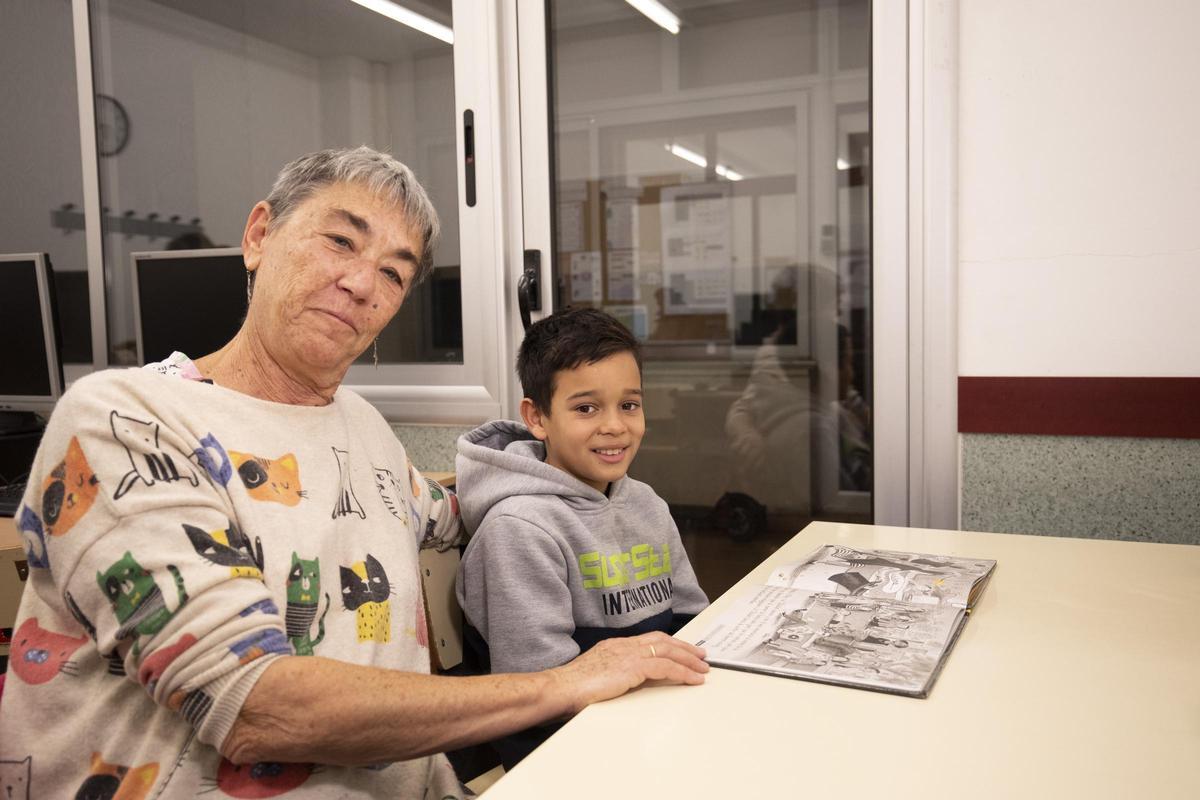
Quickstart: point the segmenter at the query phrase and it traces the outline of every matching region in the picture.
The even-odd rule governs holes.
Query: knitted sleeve
[[[218,747],[222,743],[255,681],[273,658],[292,652],[282,618],[263,582],[261,549],[241,531],[224,488],[234,473],[226,452],[217,439],[179,432],[177,414],[187,412],[139,397],[120,380],[101,374],[78,382],[59,403],[43,437],[18,521],[33,567],[52,578],[43,599],[71,615],[109,664],[109,672],[139,683],[153,702],[177,712],[197,729],[200,740]],[[154,707],[119,710],[151,717]],[[103,696],[89,699],[102,705]]]
[[[436,548],[439,552],[466,542],[462,528],[457,498],[453,491],[424,476],[409,461],[408,468],[416,512],[416,527],[417,543],[420,548]]]

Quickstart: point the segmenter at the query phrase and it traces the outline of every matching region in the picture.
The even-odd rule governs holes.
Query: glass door
[[[552,307],[597,306],[620,319],[644,342],[647,433],[631,475],[650,484],[668,502],[705,589],[715,597],[813,518],[871,523],[874,487],[871,229],[870,13],[868,0],[821,0],[799,3],[674,0],[663,3],[581,0],[521,4],[523,101],[529,37],[541,31],[547,46],[546,144],[525,153],[526,216],[544,193]],[[522,136],[539,133],[522,108]],[[526,247],[540,219],[526,219]]]

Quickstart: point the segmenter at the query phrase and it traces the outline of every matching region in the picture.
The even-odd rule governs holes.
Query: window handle
[[[542,307],[540,293],[541,251],[528,249],[524,253],[522,274],[518,281],[517,288],[519,310],[524,330],[528,330],[531,325],[531,311],[540,311]]]
[[[465,202],[468,207],[474,207],[476,203],[475,149],[474,136],[474,117],[472,109],[466,109],[463,113],[465,182]]]

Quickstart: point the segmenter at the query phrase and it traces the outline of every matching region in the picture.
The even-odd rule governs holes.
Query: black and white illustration
[[[355,495],[351,481],[351,475],[348,460],[349,455],[347,451],[333,447],[333,452],[337,461],[339,472],[339,486],[337,502],[330,518],[354,514],[365,520],[366,515],[361,504]]]
[[[114,494],[114,500],[120,500],[138,481],[149,487],[162,482],[188,481],[193,487],[198,486],[199,480],[187,461],[183,461],[183,473],[176,465],[170,453],[163,451],[159,446],[159,423],[139,420],[121,415],[114,410],[110,415],[110,422],[115,439],[125,448],[132,469],[123,475]]]
[[[708,660],[716,665],[920,697],[926,697],[966,619],[970,607],[996,562],[824,546],[802,563],[785,565],[775,570],[767,584],[735,602],[697,642],[708,649]]]
[[[928,605],[939,605],[949,603],[967,604],[973,586],[979,593],[994,561],[876,550],[861,550],[838,545],[825,545],[803,562],[785,565],[775,569],[766,584],[777,586]]]

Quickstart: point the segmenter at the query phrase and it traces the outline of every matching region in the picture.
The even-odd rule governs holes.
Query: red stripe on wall
[[[1068,378],[1046,377],[959,377],[958,382],[958,428],[961,433],[983,433],[1188,438],[1200,438],[1200,378]]]

